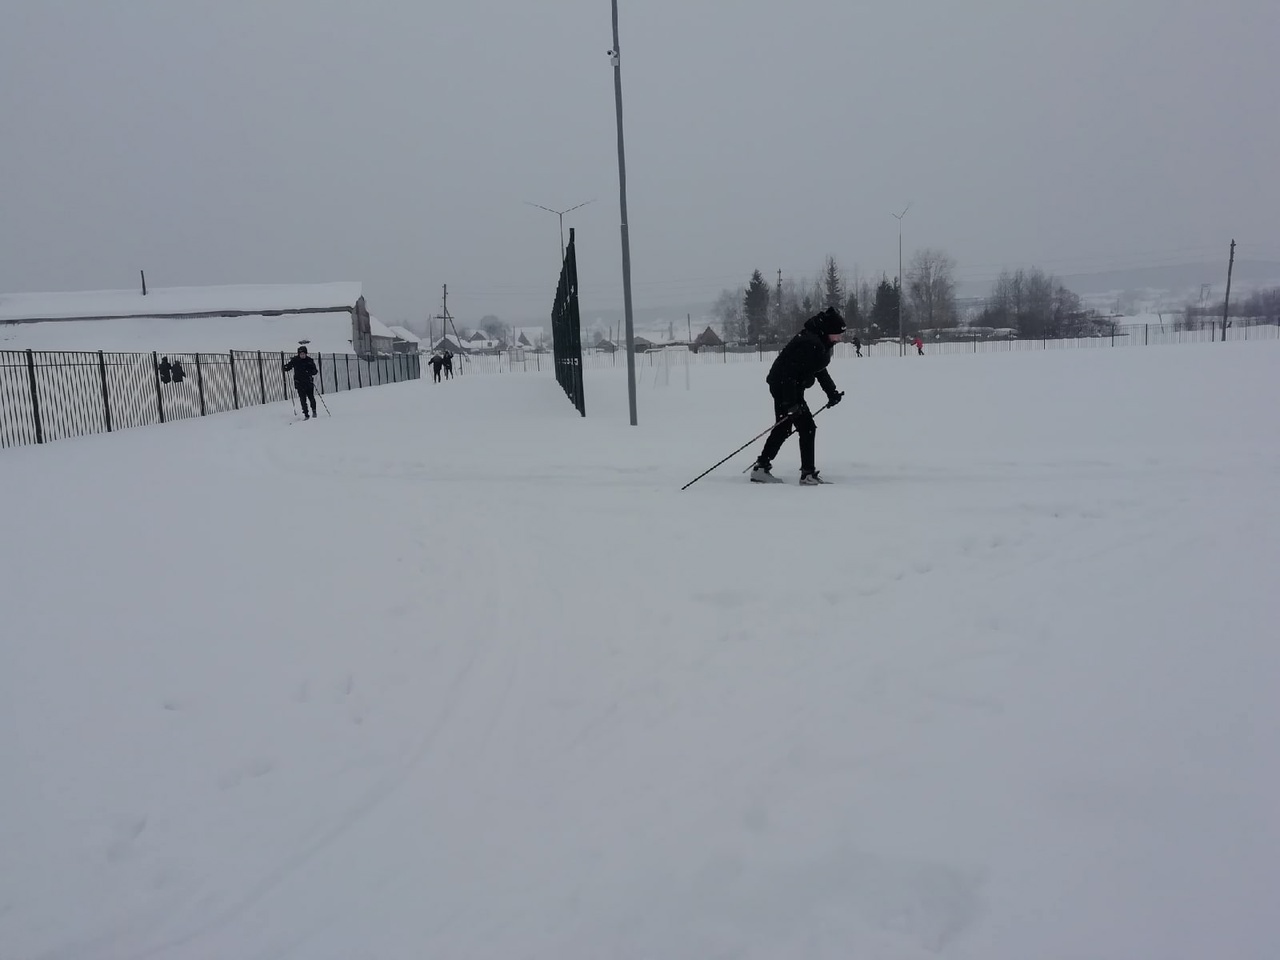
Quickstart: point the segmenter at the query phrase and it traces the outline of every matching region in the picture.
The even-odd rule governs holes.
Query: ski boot
[[[750,480],[753,483],[782,483],[782,480],[774,476],[771,472],[771,464],[759,460],[758,459],[751,469]]]
[[[815,469],[809,470],[802,470],[799,482],[801,486],[822,485],[829,484],[830,482],[820,477],[819,472]]]

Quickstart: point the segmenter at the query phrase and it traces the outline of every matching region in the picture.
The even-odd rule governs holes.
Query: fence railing
[[[1117,324],[1094,336],[1074,338],[1039,338],[1000,337],[924,341],[924,355],[988,353],[1222,342],[1221,324],[1188,328],[1181,320],[1177,323]],[[703,346],[695,353],[683,345],[652,348],[637,354],[637,368],[771,362],[784,344],[728,345]],[[469,373],[539,372],[552,369],[549,356],[530,353],[464,357]],[[1226,341],[1280,340],[1280,320],[1233,318],[1227,330]],[[903,356],[904,352],[896,340],[882,340],[862,344],[859,352],[851,343],[840,343],[835,346],[835,358],[875,358]],[[626,356],[623,350],[609,351],[584,346],[581,365],[586,369],[625,368]],[[909,342],[904,353],[913,357],[917,352]]]
[[[245,351],[175,354],[96,352],[24,351],[0,351],[0,448],[37,443],[197,417],[289,399],[295,394],[291,375],[280,369],[291,354],[283,352]],[[314,354],[318,369],[317,390],[323,394],[420,378],[420,357],[408,353],[368,359],[343,354]]]

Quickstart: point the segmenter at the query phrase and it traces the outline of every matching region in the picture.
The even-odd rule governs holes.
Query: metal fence
[[[1221,325],[1189,328],[1180,322],[1176,324],[1116,324],[1097,336],[1067,339],[1002,337],[923,341],[924,355],[973,354],[1220,342],[1223,338]],[[696,354],[683,345],[652,349],[637,354],[637,367],[682,366],[761,362],[772,362],[784,344],[729,345],[703,346]],[[1226,341],[1280,340],[1280,321],[1271,319],[1233,319],[1226,336]],[[625,351],[584,350],[583,365],[588,369],[604,369],[626,366]],[[861,344],[861,357],[903,357],[904,350],[895,339]],[[835,345],[834,357],[846,359],[858,357],[858,350],[850,342]],[[905,355],[916,356],[916,348],[907,342]]]
[[[178,354],[91,352],[25,351],[0,351],[0,448],[30,444],[208,415],[288,399],[294,395],[292,377],[281,368],[291,354],[283,352],[242,351]],[[420,358],[414,354],[398,354],[367,360],[344,354],[314,354],[318,369],[317,390],[323,394],[420,378]]]

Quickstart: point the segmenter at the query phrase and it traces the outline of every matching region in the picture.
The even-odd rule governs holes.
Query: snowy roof
[[[159,352],[222,352],[233,350],[296,351],[299,339],[308,339],[310,353],[351,353],[352,319],[349,312],[299,314],[164,318],[133,318],[70,320],[0,324],[0,350],[28,349],[58,351]]]
[[[421,343],[421,338],[404,327],[396,325],[393,325],[388,328],[396,337],[410,343]]]
[[[373,337],[391,339],[395,339],[396,335],[390,328],[371,315],[369,318],[370,334]]]
[[[547,339],[547,331],[542,327],[516,327],[511,329],[511,338],[513,343],[519,343],[523,336],[528,346],[537,346],[539,342]]]
[[[144,297],[140,289],[69,292],[0,294],[0,321],[75,319],[99,319],[137,317],[260,315],[305,311],[333,311],[352,308],[362,295],[362,284],[357,281],[302,285],[241,285],[153,288]]]

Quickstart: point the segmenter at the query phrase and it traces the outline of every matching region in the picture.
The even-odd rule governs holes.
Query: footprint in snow
[[[240,764],[223,774],[217,782],[221,790],[228,790],[237,786],[247,778],[252,779],[260,778],[274,769],[275,763],[272,759],[264,757],[257,757]]]
[[[144,830],[147,824],[147,817],[145,815],[138,817],[131,817],[119,818],[115,824],[113,830],[115,838],[109,845],[107,849],[107,858],[109,862],[118,862],[127,856],[134,843]]]

